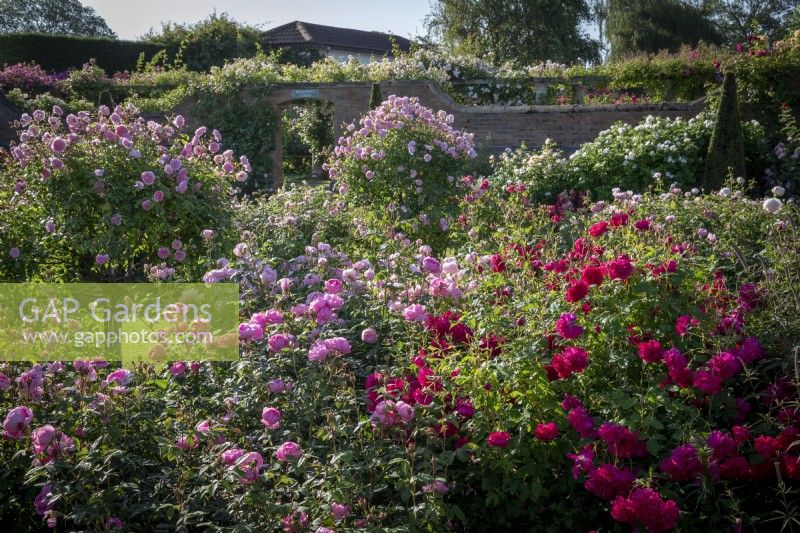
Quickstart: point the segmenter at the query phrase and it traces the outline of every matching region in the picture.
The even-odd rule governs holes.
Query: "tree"
[[[766,34],[770,40],[778,39],[784,36],[793,13],[800,5],[800,0],[706,0],[707,7],[713,15],[714,20],[727,43],[732,44],[745,41],[749,34],[756,32]]]
[[[618,59],[637,52],[656,53],[662,50],[677,51],[683,45],[696,45],[700,40],[711,43],[720,43],[722,38],[706,8],[680,0],[607,0],[601,3],[602,10],[596,10],[605,18],[605,30],[611,49],[611,59]]]
[[[431,13],[426,22],[431,37],[460,52],[475,54],[497,64],[510,61],[525,65],[547,60],[551,60],[569,63],[579,61],[599,61],[599,42],[586,35],[580,26],[590,20],[591,11],[586,0],[433,0]]]
[[[788,17],[787,26],[787,33],[788,33],[800,30],[800,6],[797,6]]]
[[[79,0],[0,0],[0,33],[38,33],[116,38],[116,34],[110,29],[104,19],[97,14],[93,8],[82,5]]]
[[[731,172],[734,177],[745,177],[745,156],[743,131],[738,106],[736,77],[729,73],[723,79],[722,94],[706,160],[704,180],[704,185],[711,190],[719,188]]]
[[[220,14],[212,13],[208,18],[194,24],[163,23],[160,33],[151,29],[142,39],[160,45],[171,50],[179,50],[185,65],[191,70],[207,70],[212,66],[220,66],[228,59],[254,56],[258,51],[261,32],[258,28],[238,22],[225,13]]]

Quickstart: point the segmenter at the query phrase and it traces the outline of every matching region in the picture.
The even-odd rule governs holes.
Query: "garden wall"
[[[703,105],[702,99],[691,103],[632,104],[585,106],[464,106],[456,103],[435,84],[428,81],[384,81],[381,86],[382,95],[416,96],[426,106],[436,110],[442,109],[455,116],[455,126],[474,133],[479,149],[485,152],[499,152],[508,147],[515,147],[523,142],[532,147],[540,146],[548,138],[555,140],[568,152],[574,151],[581,144],[595,138],[597,134],[617,121],[636,123],[649,114],[670,117],[697,115]],[[279,114],[283,107],[299,100],[317,99],[332,102],[334,109],[333,119],[336,139],[341,133],[342,127],[368,112],[371,84],[362,82],[311,84],[278,84],[270,97],[270,103]],[[0,97],[0,145],[6,144],[16,136],[8,123],[17,117],[16,110],[4,98]],[[276,188],[283,182],[281,130],[277,129],[271,181]],[[185,102],[175,111],[193,117],[191,102]],[[246,87],[242,96],[245,101],[250,98]],[[202,117],[195,117],[197,123],[202,122]]]
[[[582,105],[564,106],[464,106],[455,102],[431,81],[383,81],[381,88],[382,95],[415,96],[427,107],[437,110],[442,109],[454,115],[456,127],[474,133],[479,149],[486,152],[499,152],[508,147],[515,147],[524,142],[530,147],[541,146],[548,137],[556,141],[570,153],[583,143],[593,139],[617,120],[635,124],[648,115],[671,117],[693,117],[703,108],[703,100],[688,103],[632,104],[586,106]],[[271,101],[278,112],[285,106],[296,100],[317,99],[331,102],[334,107],[335,138],[341,134],[342,127],[368,112],[371,83],[280,84],[272,94]],[[278,131],[273,156],[273,182],[277,187],[282,181],[282,142]]]

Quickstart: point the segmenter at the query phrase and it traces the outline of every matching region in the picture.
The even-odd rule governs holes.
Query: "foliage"
[[[312,187],[294,183],[272,194],[260,196],[256,195],[249,201],[243,201],[237,206],[235,222],[238,230],[248,235],[248,242],[255,247],[266,257],[290,258],[302,255],[309,242],[323,242],[342,247],[353,240],[353,222],[340,198],[327,187]]]
[[[264,178],[272,167],[271,153],[275,142],[274,129],[280,126],[280,119],[270,105],[260,105],[271,93],[271,87],[265,83],[255,83],[256,78],[245,70],[235,71],[226,67],[222,69],[212,68],[212,74],[189,86],[187,93],[188,100],[193,103],[193,112],[215,126],[225,138],[225,147],[233,150],[237,153],[247,154],[253,165],[253,178],[248,185],[248,191],[259,188],[264,188],[267,184]],[[243,99],[241,92],[242,86],[249,86],[249,103]]]
[[[497,65],[511,60],[518,64],[531,64],[538,61],[553,60],[564,62],[593,62],[599,60],[598,43],[582,32],[581,23],[588,20],[590,13],[586,0],[574,0],[558,2],[547,0],[519,0],[512,2],[477,0],[442,0],[432,3],[432,11],[427,20],[430,34],[440,38],[447,45],[460,51],[487,58]]]
[[[78,0],[1,0],[0,5],[0,34],[19,33],[38,33],[54,35],[68,35],[115,38],[115,34],[108,26],[104,19],[97,14],[93,8],[85,6]]]
[[[772,163],[775,171],[770,171],[772,180],[770,184],[794,192],[800,190],[800,128],[793,112],[788,106],[783,106],[780,116],[781,133],[782,139],[774,146]]]
[[[79,67],[93,59],[107,71],[113,73],[133,70],[141,53],[151,56],[162,50],[160,46],[148,43],[82,36],[54,35],[39,33],[16,33],[14,34],[0,34],[0,64],[10,64],[34,62],[46,70],[59,72],[72,68]]]
[[[682,0],[609,0],[607,7],[606,31],[610,44],[610,56],[612,60],[618,60],[634,53],[656,53],[663,50],[675,52],[685,45],[695,46],[701,41],[709,43],[719,43],[722,39],[705,10]]]
[[[746,41],[748,37],[754,33],[760,33],[765,35],[773,41],[783,37],[786,31],[790,14],[800,6],[799,0],[712,0],[711,4],[715,22],[729,44],[733,44]]]
[[[785,104],[795,109],[800,108],[800,93],[797,89],[797,73],[800,69],[800,32],[796,32],[780,42],[769,43],[764,36],[752,35],[747,42],[738,44],[735,52],[727,62],[731,71],[737,75],[740,102],[745,103],[762,122],[769,125],[777,125],[777,120],[781,107]]]
[[[731,174],[736,177],[745,177],[746,169],[744,142],[744,136],[742,128],[737,97],[737,88],[735,75],[727,74],[723,82],[722,95],[717,113],[705,163],[703,185],[712,189],[719,188]]]
[[[313,214],[321,215],[323,231],[349,226],[324,208],[336,195],[300,188],[269,198],[263,226],[251,219],[232,257],[205,275],[207,281],[235,281],[243,287],[242,360],[234,364],[177,362],[165,368],[144,365],[124,371],[102,361],[33,367],[17,364],[0,369],[12,384],[2,393],[2,413],[18,405],[31,406],[32,418],[0,445],[6,466],[2,515],[31,530],[41,518],[68,528],[100,529],[113,517],[131,527],[151,529],[161,522],[179,527],[325,528],[373,530],[511,528],[539,531],[605,529],[641,522],[656,530],[768,526],[780,508],[778,470],[789,491],[796,487],[797,387],[790,372],[799,333],[800,304],[792,294],[798,268],[792,227],[799,214],[792,208],[773,216],[738,192],[686,198],[678,189],[661,196],[620,196],[614,202],[576,209],[560,202],[547,209],[519,203],[520,194],[490,185],[482,196],[469,195],[452,257],[434,256],[429,248],[395,238],[361,250],[353,235],[340,234],[334,247],[314,233]],[[581,295],[571,287],[596,264],[600,277]],[[44,424],[52,424],[60,445],[36,448]],[[563,366],[562,358],[586,350],[586,364]],[[766,249],[761,255],[736,252],[755,239]],[[646,505],[633,495],[655,495]],[[765,278],[761,262],[774,273]]]
[[[681,118],[671,119],[649,116],[637,126],[619,122],[600,133],[595,140],[585,143],[567,158],[549,138],[539,150],[529,150],[524,146],[513,151],[507,150],[493,161],[493,180],[501,187],[522,189],[531,202],[542,203],[555,202],[558,192],[588,194],[595,198],[611,198],[613,188],[643,191],[653,188],[658,189],[676,182],[687,188],[701,187],[708,191],[719,186],[703,181],[703,172],[714,123],[708,111],[688,120]],[[752,169],[762,170],[765,145],[764,131],[756,122],[744,123],[747,161]],[[616,176],[613,185],[608,180],[608,176]]]
[[[554,201],[560,191],[569,190],[573,184],[565,183],[565,177],[570,174],[570,161],[552,140],[547,139],[541,148],[532,150],[523,144],[518,148],[513,150],[509,148],[498,156],[491,156],[492,170],[491,180],[495,182],[495,186],[504,187],[510,190],[514,190],[521,185],[524,189],[530,201],[537,203],[548,203]]]
[[[237,22],[225,13],[218,14],[214,12],[205,19],[194,24],[163,23],[160,32],[150,31],[142,40],[173,50],[177,50],[181,61],[189,70],[200,71],[207,71],[213,66],[221,66],[228,60],[236,58],[246,58],[254,56],[258,50],[261,33],[258,28]]]
[[[10,149],[15,162],[3,171],[1,224],[4,250],[0,264],[3,279],[86,280],[122,281],[147,279],[194,279],[206,265],[204,257],[210,247],[225,246],[230,210],[228,194],[232,182],[247,180],[248,159],[235,160],[232,152],[221,152],[219,132],[209,133],[202,127],[191,137],[179,133],[184,119],[176,117],[174,124],[160,124],[140,118],[135,108],[119,106],[112,111],[102,105],[97,113],[82,112],[67,115],[57,106],[50,115],[40,110],[21,116],[20,143]]]

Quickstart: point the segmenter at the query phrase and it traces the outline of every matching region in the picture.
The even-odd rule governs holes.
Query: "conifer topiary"
[[[703,184],[709,191],[721,186],[731,173],[736,177],[745,177],[745,156],[743,131],[738,107],[737,92],[737,85],[735,75],[728,73],[724,78],[720,103],[707,154]]]
[[[374,109],[381,105],[383,101],[381,92],[380,83],[372,83],[369,105],[370,109]]]

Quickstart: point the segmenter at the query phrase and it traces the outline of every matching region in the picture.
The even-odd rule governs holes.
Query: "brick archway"
[[[337,120],[336,112],[337,106],[334,102],[321,98],[319,94],[315,92],[313,96],[291,98],[287,100],[275,102],[274,96],[270,98],[275,112],[278,119],[278,123],[274,133],[274,147],[270,155],[272,162],[272,169],[271,176],[274,188],[281,187],[285,179],[283,170],[284,156],[284,135],[282,123],[283,115],[290,106],[314,103],[320,103],[329,105],[332,110],[332,121],[334,141],[338,138],[341,133],[341,119]],[[300,89],[303,91],[309,91],[309,89]]]
[[[344,126],[369,111],[369,100],[372,84],[359,83],[312,84],[278,84],[268,99],[275,112],[280,118],[287,107],[299,102],[319,101],[330,104],[333,109],[332,122],[333,126],[334,140],[340,137]],[[274,187],[279,188],[283,183],[283,133],[281,127],[275,128],[274,149],[270,155],[272,160],[272,171],[271,176]]]

